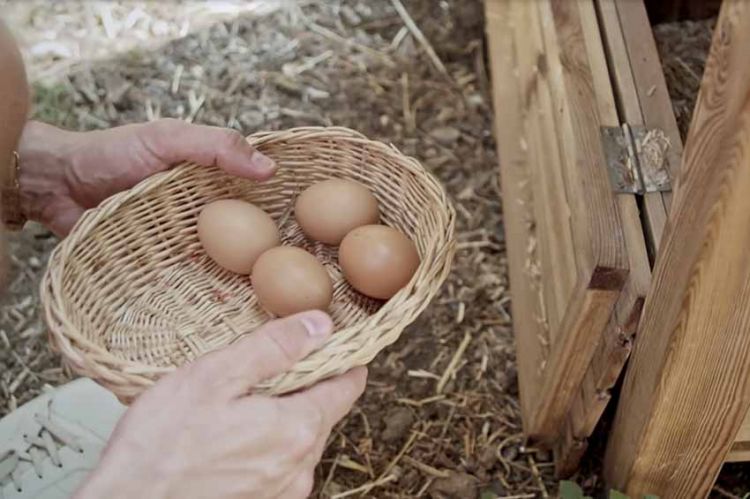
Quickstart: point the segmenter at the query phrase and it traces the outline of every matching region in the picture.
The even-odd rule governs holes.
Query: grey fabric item
[[[110,392],[88,379],[82,378],[55,389],[49,389],[42,395],[24,405],[0,420],[0,499],[64,499],[69,498],[91,470],[95,468],[102,450],[117,422],[126,409]]]

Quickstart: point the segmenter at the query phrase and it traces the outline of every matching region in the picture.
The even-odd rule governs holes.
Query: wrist
[[[160,482],[145,476],[132,476],[133,461],[121,463],[120,467],[106,465],[106,457],[100,464],[86,479],[73,495],[73,499],[128,499],[137,498],[162,499],[167,497]]]
[[[128,434],[128,430],[122,430],[122,424],[127,428],[128,412],[124,417],[115,429],[99,460],[97,467],[93,470],[73,496],[73,499],[130,499],[134,498],[165,499],[170,496],[168,492],[169,476],[159,463],[154,463],[149,457],[149,447],[122,436]]]
[[[65,180],[66,174],[74,148],[74,139],[77,133],[68,131],[36,121],[29,121],[24,128],[18,148],[19,161],[18,178],[20,201],[20,208],[25,216],[30,220],[45,221],[45,212],[54,207],[54,200],[66,194],[68,190]]]

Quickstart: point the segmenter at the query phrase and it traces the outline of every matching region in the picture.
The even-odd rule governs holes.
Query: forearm
[[[9,30],[0,18],[0,97],[0,152],[0,185],[7,186],[12,172],[14,153],[17,147],[22,128],[27,118],[29,107],[29,92],[23,62],[19,51]],[[4,227],[0,222],[0,288],[5,284],[7,260],[4,245]]]

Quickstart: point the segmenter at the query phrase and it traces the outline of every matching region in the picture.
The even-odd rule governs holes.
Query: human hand
[[[98,467],[77,495],[77,499],[100,498],[209,498],[298,499],[307,497],[312,490],[314,467],[319,461],[332,428],[350,409],[365,387],[366,369],[358,368],[297,393],[281,397],[247,394],[252,386],[292,367],[295,363],[320,346],[332,331],[331,319],[322,312],[306,312],[267,324],[235,344],[205,356],[166,377],[137,399],[116,428]]]
[[[96,206],[107,197],[131,187],[149,176],[165,170],[182,161],[190,161],[205,165],[216,165],[232,175],[263,181],[275,174],[276,166],[271,159],[254,150],[241,134],[231,129],[196,125],[173,119],[163,119],[154,122],[123,126],[101,131],[83,132],[71,132],[38,122],[27,122],[19,146],[22,207],[28,218],[43,223],[59,236],[65,236],[85,210]]]

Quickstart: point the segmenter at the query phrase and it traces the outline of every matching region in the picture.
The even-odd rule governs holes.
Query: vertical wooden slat
[[[554,110],[555,124],[566,166],[563,177],[574,222],[574,236],[580,279],[563,321],[559,340],[552,344],[534,421],[530,426],[533,436],[547,440],[556,436],[570,408],[595,352],[626,279],[629,266],[619,209],[609,183],[600,136],[601,118],[597,102],[594,76],[587,55],[583,24],[575,2],[524,2],[530,13],[529,38],[534,36],[534,29],[538,30],[540,51],[537,57]]]
[[[520,131],[522,94],[517,73],[516,47],[511,26],[512,21],[510,3],[503,0],[487,0],[486,5],[487,39],[491,49],[490,65],[495,106],[502,108],[502,113],[495,113],[495,135],[497,140],[503,193],[503,218],[506,237],[510,283],[513,295],[512,308],[518,364],[520,400],[524,425],[526,431],[538,398],[541,382],[542,366],[546,357],[546,345],[549,341],[549,334],[542,319],[544,312],[537,283],[526,269],[539,263],[535,261],[536,229],[532,196],[528,146],[524,147],[523,135]]]
[[[616,381],[627,360],[642,306],[650,281],[650,268],[638,206],[634,195],[621,194],[616,197],[628,253],[630,271],[625,286],[589,366],[574,406],[568,415],[576,440],[584,440],[589,436],[603,413],[611,397],[609,391]],[[591,67],[597,106],[602,126],[619,126],[622,120],[617,108],[623,104],[616,99],[612,87],[610,70],[603,44],[604,26],[600,26],[593,1],[578,1],[577,5],[580,13],[587,56]],[[569,451],[565,447],[557,446],[556,462],[570,462],[570,455],[559,453]],[[634,106],[638,106],[637,95],[633,89]],[[571,468],[559,465],[558,472]]]
[[[513,30],[517,53],[517,75],[522,93],[522,118],[521,127],[530,158],[529,165],[532,181],[530,186],[533,194],[541,264],[541,275],[547,323],[550,334],[550,343],[554,343],[560,331],[563,317],[572,297],[578,278],[574,240],[574,232],[571,226],[571,215],[563,178],[564,173],[570,166],[561,153],[561,143],[555,127],[554,110],[546,83],[546,74],[539,54],[543,54],[541,37],[534,28],[533,3],[515,1],[510,3],[513,22],[509,28]]]
[[[750,405],[750,204],[746,191],[750,183],[750,65],[746,49],[750,42],[750,3],[740,0],[726,0],[720,16],[687,142],[668,225],[656,263],[653,284],[645,305],[644,314],[621,395],[605,462],[605,474],[612,485],[632,495],[655,494],[664,497],[706,497]]]
[[[614,0],[604,0],[602,4],[603,12],[609,14],[613,7],[615,12],[602,18],[609,20],[615,15],[621,27],[621,32],[629,63],[624,66],[617,64],[612,66],[615,73],[614,84],[624,92],[631,93],[630,84],[634,84],[640,112],[631,106],[624,107],[624,120],[635,125],[642,124],[651,129],[658,129],[664,133],[670,144],[667,154],[667,160],[673,179],[676,178],[682,155],[682,144],[655,41],[643,2],[639,0],[618,1]],[[644,196],[645,227],[653,253],[656,253],[664,231],[671,199],[670,193],[649,193]],[[618,37],[618,30],[612,29],[613,36]],[[614,37],[610,43],[617,43]]]

